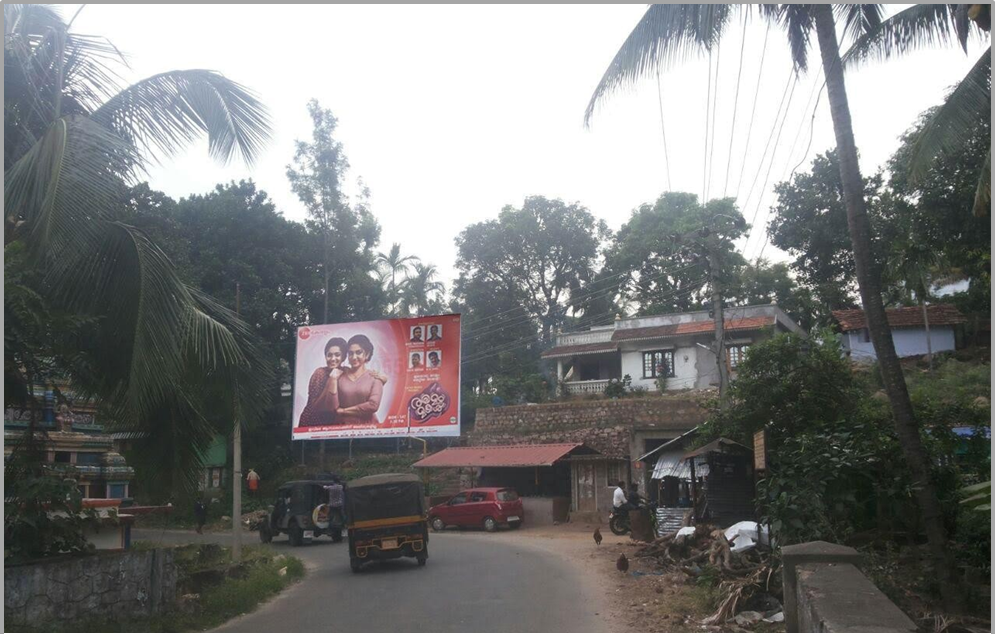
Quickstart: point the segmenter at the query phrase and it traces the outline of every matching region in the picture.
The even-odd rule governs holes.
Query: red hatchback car
[[[512,488],[486,487],[466,490],[459,493],[446,502],[432,507],[429,511],[429,522],[434,531],[442,531],[446,526],[481,527],[492,532],[501,524],[506,524],[513,529],[518,528],[524,522],[524,511],[522,501]]]

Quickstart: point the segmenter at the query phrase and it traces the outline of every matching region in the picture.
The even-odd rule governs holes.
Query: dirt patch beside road
[[[701,626],[698,621],[714,611],[712,589],[695,587],[683,574],[661,575],[654,565],[655,560],[636,559],[633,554],[641,544],[624,537],[618,537],[610,533],[606,527],[601,527],[603,542],[597,547],[593,538],[594,524],[565,524],[557,526],[526,527],[513,531],[503,531],[487,537],[515,542],[559,555],[573,564],[588,594],[598,598],[597,610],[612,632],[677,632],[738,631],[733,623],[720,628]],[[629,571],[624,574],[616,570],[616,561],[623,552],[629,560]]]

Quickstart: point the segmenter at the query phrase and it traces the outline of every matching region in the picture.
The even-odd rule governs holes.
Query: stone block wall
[[[53,622],[71,623],[75,620],[96,617],[141,617],[158,613],[170,606],[175,599],[177,577],[173,551],[168,548],[144,551],[133,550],[76,557],[57,558],[50,561],[6,567],[4,573],[5,622],[11,624],[38,626]]]
[[[582,442],[609,456],[626,456],[639,449],[630,446],[634,430],[672,430],[678,434],[704,422],[708,412],[695,399],[688,397],[652,397],[636,399],[575,401],[481,409],[477,410],[475,427],[468,437],[468,445],[529,444],[567,442]]]

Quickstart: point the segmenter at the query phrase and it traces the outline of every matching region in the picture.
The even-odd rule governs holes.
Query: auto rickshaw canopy
[[[413,474],[381,474],[355,479],[346,485],[346,502],[347,514],[351,522],[417,516],[425,516],[425,503],[423,486],[419,477]]]

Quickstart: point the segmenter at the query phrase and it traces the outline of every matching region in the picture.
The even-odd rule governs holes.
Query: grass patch
[[[214,628],[237,616],[253,611],[258,606],[305,576],[305,568],[302,561],[296,557],[274,554],[269,548],[262,546],[247,546],[243,548],[243,562],[237,566],[230,565],[230,548],[211,544],[192,544],[174,549],[177,568],[177,605],[165,613],[145,619],[89,619],[65,623],[55,623],[36,630],[8,628],[8,631],[146,632],[169,632],[202,631]],[[152,543],[138,541],[132,547],[136,549],[152,548]]]

